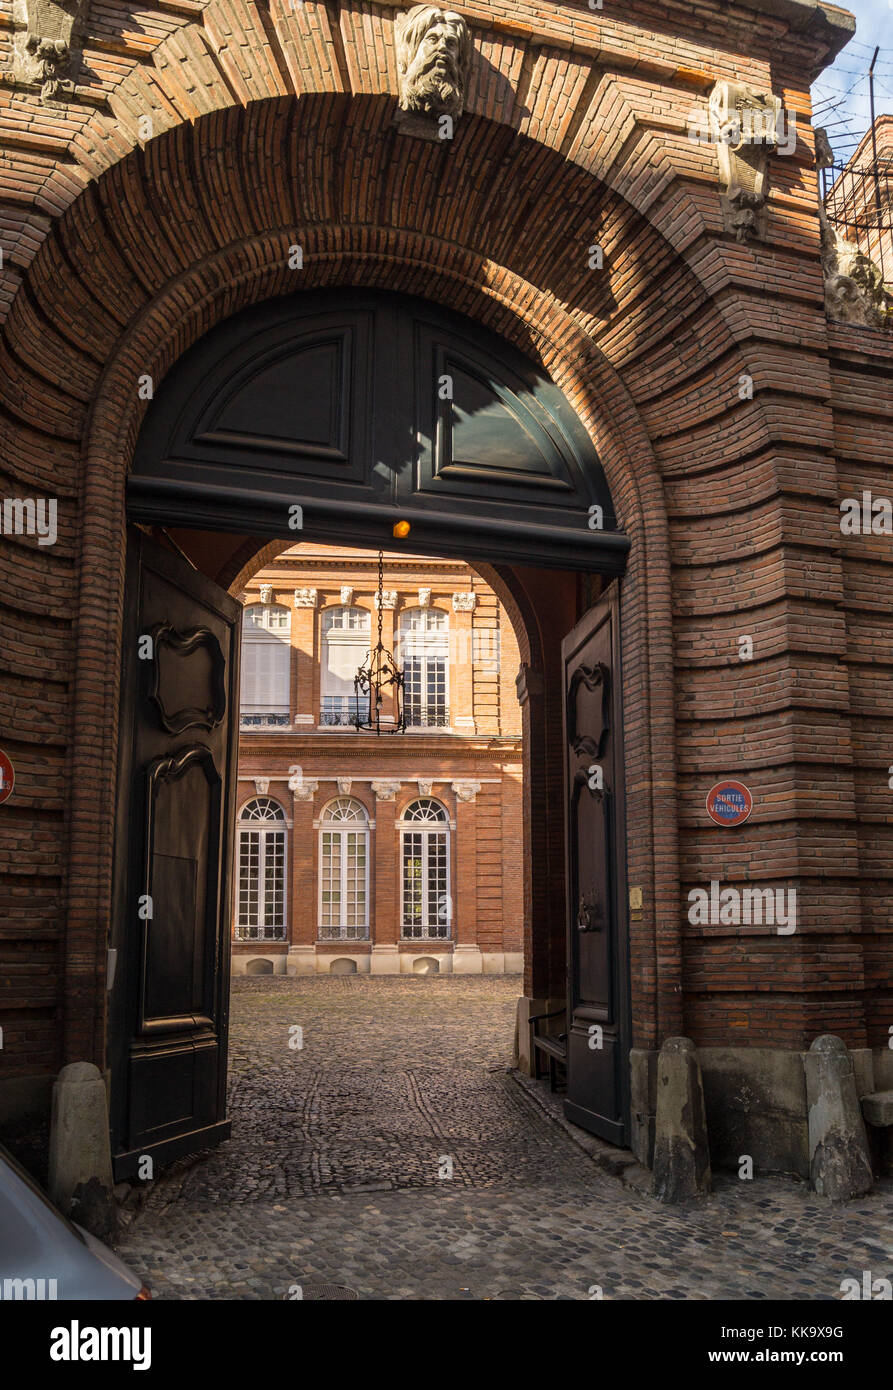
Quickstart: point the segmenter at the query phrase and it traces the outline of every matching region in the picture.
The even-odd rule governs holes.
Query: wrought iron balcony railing
[[[854,167],[836,164],[821,169],[823,205],[829,222],[844,239],[853,243],[880,268],[886,286],[893,289],[893,160],[880,158],[875,162]]]
[[[331,924],[329,925],[320,925],[318,931],[318,939],[322,941],[343,940],[369,940],[369,925],[347,925]]]
[[[408,728],[449,727],[450,723],[450,713],[448,707],[441,705],[433,706],[418,705],[408,701],[405,706],[406,724]]]

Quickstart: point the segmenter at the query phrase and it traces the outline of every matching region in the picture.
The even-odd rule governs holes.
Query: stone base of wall
[[[807,1096],[803,1051],[780,1049],[705,1047],[696,1049],[703,1077],[711,1167],[718,1170],[737,1171],[745,1154],[753,1159],[753,1173],[779,1173],[810,1179],[810,1159]],[[650,1169],[653,1160],[656,1095],[657,1051],[633,1049],[630,1055],[631,1077],[631,1148],[639,1162]],[[852,1050],[858,1096],[893,1088],[893,1050],[882,1048]]]
[[[260,942],[256,950],[232,952],[232,975],[283,974],[306,976],[321,974],[370,974],[374,975],[429,974],[523,974],[523,956],[521,952],[483,952],[477,947],[421,948],[415,943],[410,947],[381,945],[365,946],[345,942],[340,949],[335,942],[320,948],[316,946],[291,946],[286,951],[266,949]]]

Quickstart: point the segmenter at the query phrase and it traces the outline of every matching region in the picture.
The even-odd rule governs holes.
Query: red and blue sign
[[[15,781],[15,774],[10,758],[0,749],[0,803],[6,801],[12,794]]]
[[[711,819],[717,824],[726,827],[737,826],[747,820],[753,810],[753,798],[751,792],[743,783],[733,780],[725,780],[714,785],[707,794],[706,807]]]

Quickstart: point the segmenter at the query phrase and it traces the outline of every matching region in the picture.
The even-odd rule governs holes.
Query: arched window
[[[326,806],[320,821],[320,885],[319,936],[320,940],[367,939],[369,934],[368,894],[369,826],[367,813],[360,802],[351,797],[340,797]]]
[[[288,726],[290,722],[290,638],[291,616],[288,608],[280,605],[256,605],[247,606],[243,612],[241,658],[240,725],[246,728],[262,726]]]
[[[237,940],[265,940],[286,939],[285,899],[287,826],[284,810],[270,797],[260,797],[250,801],[243,807],[239,817],[237,865],[238,898],[235,936]]]
[[[329,726],[350,726],[357,712],[354,682],[355,674],[368,658],[371,627],[369,611],[356,607],[341,606],[322,610],[321,699],[320,723]]]
[[[452,915],[449,887],[449,817],[444,807],[430,797],[413,801],[405,810],[400,823],[402,876],[402,937],[407,938],[449,938]]]
[[[449,624],[447,613],[439,608],[418,608],[407,609],[400,617],[399,632],[399,655],[405,680],[404,693],[404,709],[407,727],[445,727],[449,725],[448,688]]]

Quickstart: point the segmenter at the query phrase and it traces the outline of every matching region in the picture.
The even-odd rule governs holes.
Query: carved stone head
[[[455,118],[462,114],[472,49],[471,33],[464,19],[457,13],[428,4],[419,4],[396,18],[396,33],[399,80],[399,104],[402,110],[436,116],[447,114]]]

